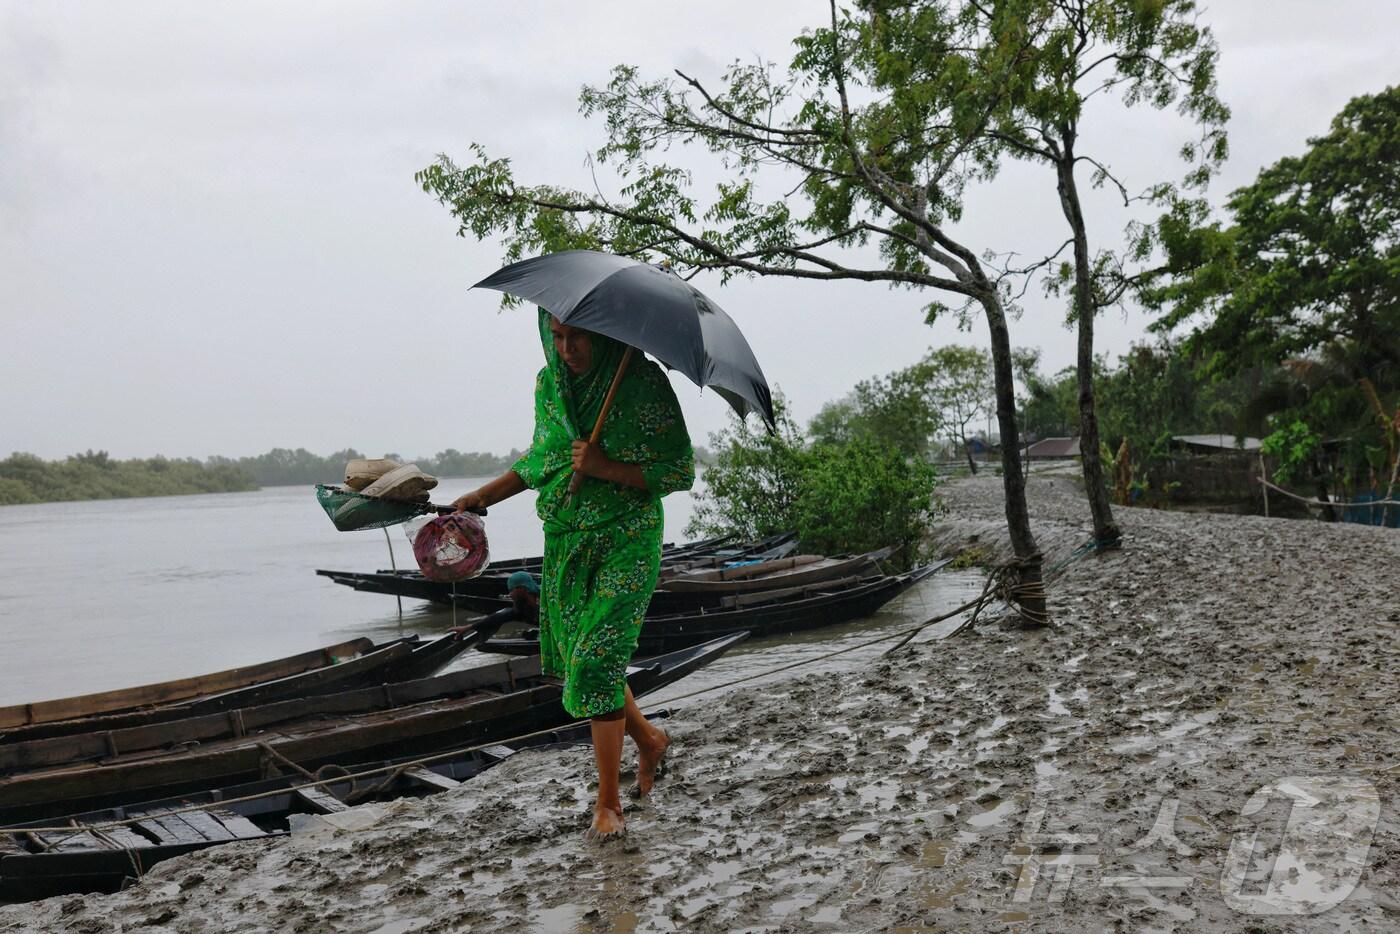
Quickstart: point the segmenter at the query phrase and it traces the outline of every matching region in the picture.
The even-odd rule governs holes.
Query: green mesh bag
[[[402,523],[418,516],[437,512],[439,508],[430,503],[394,501],[365,495],[340,487],[323,484],[316,484],[316,498],[338,531],[349,531],[377,529]]]

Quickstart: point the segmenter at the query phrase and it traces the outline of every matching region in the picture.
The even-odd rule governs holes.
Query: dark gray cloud
[[[503,450],[529,439],[530,389],[540,355],[530,320],[465,287],[497,265],[499,246],[456,239],[446,212],[415,188],[411,176],[438,152],[461,153],[472,140],[514,160],[523,178],[589,185],[583,154],[599,134],[575,114],[579,84],[605,80],[610,64],[627,60],[654,74],[679,66],[712,77],[733,57],[788,59],[791,37],[824,15],[822,3],[704,4],[45,3],[0,3],[0,340],[0,455],[16,448],[54,457],[90,446],[120,455],[254,453],[275,445],[428,453],[447,447]],[[1234,109],[1232,159],[1214,190],[1225,192],[1320,131],[1346,99],[1393,81],[1394,15],[1389,2],[1326,4],[1250,0],[1205,11],[1221,39],[1221,88]],[[961,334],[953,321],[923,326],[918,295],[864,284],[702,283],[743,324],[768,372],[803,418],[865,376],[909,363],[933,342],[984,341],[980,324]],[[1045,177],[1030,166],[1012,166],[992,186],[973,192],[960,234],[980,247],[1031,253],[1060,242],[1063,226]],[[1109,106],[1087,132],[1118,170],[1139,184],[1180,174],[1173,154],[1186,129],[1172,114],[1125,114]],[[1032,293],[1012,335],[1017,344],[1042,346],[1051,369],[1071,363],[1074,346],[1059,306]],[[723,424],[720,400],[677,384],[696,436]],[[1101,348],[1116,353],[1141,336],[1142,318],[1132,313],[1104,320]],[[1093,224],[1103,237],[1115,237],[1127,215],[1103,191],[1094,197]]]

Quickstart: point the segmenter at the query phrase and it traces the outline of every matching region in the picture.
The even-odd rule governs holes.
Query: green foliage
[[[975,473],[976,469],[968,447],[970,426],[988,416],[995,407],[991,360],[987,352],[979,348],[948,345],[934,349],[910,371],[912,381],[923,386],[929,406],[937,415],[940,434],[966,452],[970,469]]]
[[[705,487],[695,495],[696,508],[687,532],[696,536],[733,532],[752,537],[796,528],[803,547],[826,553],[862,552],[890,545],[899,546],[895,561],[906,566],[924,556],[926,539],[939,508],[934,496],[938,478],[932,464],[868,437],[836,443],[810,443],[792,421],[781,398],[776,396],[777,430],[772,433],[756,432],[732,415],[730,427],[709,437],[716,461],[700,475]]]
[[[1027,435],[1040,439],[1050,437],[1070,437],[1078,434],[1077,380],[1074,368],[1066,368],[1051,376],[1043,375],[1039,369],[1039,350],[1019,348],[1013,351],[1013,363],[1017,378],[1025,388],[1023,396],[1022,426]]]
[[[802,456],[806,446],[800,430],[791,419],[781,394],[774,393],[775,431],[769,432],[754,428],[730,412],[730,427],[710,436],[709,445],[713,462],[700,476],[705,489],[695,494],[695,508],[688,530],[689,534],[723,534],[734,532],[748,538],[760,537],[795,528],[794,504],[799,494],[802,481]]]
[[[343,478],[345,465],[350,460],[366,456],[352,447],[324,456],[315,454],[303,448],[293,449],[276,448],[262,455],[237,458],[213,457],[207,462],[212,466],[230,466],[249,474],[259,486],[278,486],[338,482]],[[462,452],[449,448],[430,457],[407,459],[391,453],[384,456],[416,464],[427,473],[440,477],[478,477],[499,475],[520,457],[520,452],[514,450],[505,456],[479,452]]]
[[[59,461],[44,461],[30,454],[16,453],[0,463],[0,505],[57,501],[244,491],[257,488],[247,473],[229,465],[207,465],[193,459],[173,460],[161,457],[120,461],[112,460],[106,452],[88,452]]]
[[[953,238],[946,227],[962,218],[965,187],[994,175],[1006,145],[990,133],[1014,124],[1007,109],[1057,51],[1036,44],[1059,5],[1041,0],[988,5],[960,0],[898,4],[866,2],[830,11],[830,21],[795,38],[795,54],[785,70],[767,62],[735,62],[712,87],[683,74],[652,79],[630,64],[615,66],[607,83],[581,89],[580,111],[600,122],[606,137],[590,156],[600,181],[615,188],[608,194],[517,181],[512,164],[474,143],[463,162],[444,155],[414,175],[418,184],[454,213],[460,236],[504,240],[506,259],[582,246],[647,258],[668,257],[680,271],[719,270],[723,276],[784,275],[818,279],[860,279],[905,288],[930,288],[958,295],[964,302],[999,303],[1001,293],[972,249]],[[709,192],[697,188],[689,171],[664,161],[685,147],[702,151],[718,161],[725,175]],[[1139,62],[1124,65],[1134,87],[1156,87],[1157,75]],[[931,296],[920,300],[931,316],[949,307]],[[1136,6],[1121,0],[1102,5],[1116,10]]]
[[[900,451],[911,457],[927,458],[939,423],[937,411],[931,407],[926,387],[918,378],[912,367],[881,377],[863,381],[845,398],[826,404],[810,422],[808,430],[814,443],[836,445],[862,440]]]
[[[240,471],[251,477],[258,486],[280,486],[334,482],[343,479],[345,465],[349,460],[365,456],[351,447],[322,457],[302,448],[293,449],[275,448],[264,454],[233,459],[215,456],[207,462],[212,466],[229,467]]]
[[[1243,420],[1255,426],[1307,424],[1322,437],[1341,439],[1329,454],[1327,470],[1352,485],[1369,486],[1372,472],[1388,476],[1392,442],[1386,418],[1376,418],[1376,411],[1393,411],[1400,398],[1400,210],[1400,87],[1352,99],[1334,119],[1329,134],[1312,139],[1303,155],[1284,158],[1261,171],[1254,182],[1229,196],[1227,223],[1207,223],[1199,213],[1173,210],[1158,221],[1159,240],[1166,246],[1170,270],[1144,293],[1144,299],[1163,313],[1153,327],[1162,331],[1189,327],[1184,346],[1214,381],[1242,381],[1247,389],[1241,407]]]
[[[1029,46],[1016,62],[1013,80],[1007,82],[986,134],[1009,155],[1051,168],[1070,235],[1057,253],[1032,266],[1045,269],[1043,282],[1049,293],[1070,295],[1069,319],[1073,321],[1119,301],[1138,285],[1141,269],[1158,247],[1156,227],[1130,222],[1123,248],[1107,249],[1091,244],[1078,176],[1081,164],[1090,171],[1088,182],[1095,189],[1107,187],[1125,208],[1137,202],[1171,206],[1172,211],[1200,211],[1202,202],[1187,193],[1202,189],[1229,152],[1225,127],[1230,112],[1219,98],[1216,74],[1218,50],[1210,28],[1203,26],[1195,0],[1017,0],[993,6],[1010,30],[1021,30]],[[1155,178],[1136,191],[1090,148],[1083,126],[1090,98],[1097,96],[1096,114],[1104,114],[1105,100],[1115,96],[1124,108],[1143,105],[1160,110],[1172,106],[1196,125],[1179,154],[1189,164],[1181,186]],[[1057,258],[1072,246],[1068,259]]]
[[[926,461],[911,458],[898,449],[862,439],[841,445],[812,445],[800,461],[802,469],[800,493],[794,503],[794,523],[804,547],[822,553],[863,552],[890,545],[900,548],[893,562],[906,566],[926,556],[926,539],[939,512],[934,496],[938,480],[935,468]]]
[[[1231,379],[1210,379],[1196,354],[1190,349],[1165,341],[1152,345],[1134,345],[1115,368],[1102,367],[1096,375],[1096,390],[1102,435],[1116,446],[1126,439],[1136,462],[1150,460],[1165,455],[1170,437],[1177,434],[1214,433],[1236,436],[1258,433],[1263,423],[1254,419],[1248,401],[1257,373],[1242,373]]]
[[[945,438],[958,450],[966,450],[969,427],[989,415],[995,400],[990,356],[980,348],[949,345],[933,349],[915,365],[859,383],[847,397],[825,405],[808,425],[814,444],[842,444],[863,439],[904,453],[907,457],[928,460],[936,438]]]
[[[364,455],[350,448],[323,457],[301,448],[295,450],[278,448],[259,456],[235,458],[213,456],[207,460],[154,458],[119,461],[111,459],[106,451],[80,453],[61,461],[46,461],[29,454],[16,453],[0,463],[0,505],[58,501],[245,491],[265,486],[298,485],[341,481],[347,461]],[[442,477],[481,477],[503,473],[519,456],[518,450],[503,456],[476,452],[464,453],[451,449],[415,461],[426,472]]]
[[[1202,224],[1196,216],[1170,213],[1157,224],[1168,253],[1171,275],[1144,294],[1148,301],[1166,312],[1155,326],[1163,330],[1194,323],[1191,339],[1218,372],[1228,373],[1294,356],[1315,358],[1324,353],[1344,366],[1353,380],[1368,376],[1389,388],[1400,384],[1400,242],[1394,234],[1400,227],[1400,86],[1353,99],[1333,120],[1331,133],[1311,140],[1305,155],[1285,158],[1261,171],[1255,182],[1234,192],[1228,202],[1231,224]]]
[[[1278,465],[1275,471],[1275,478],[1282,483],[1288,483],[1302,476],[1311,469],[1321,448],[1321,439],[1302,420],[1294,420],[1276,430],[1262,440],[1262,452],[1278,459]]]
[[[995,562],[995,556],[991,549],[984,546],[974,546],[963,550],[955,556],[949,566],[952,570],[966,570],[974,568],[991,568]]]
[[[439,477],[482,477],[499,475],[511,467],[521,456],[522,452],[514,449],[506,455],[498,455],[482,452],[471,452],[463,453],[450,448],[429,458],[425,458],[414,461],[426,472]]]

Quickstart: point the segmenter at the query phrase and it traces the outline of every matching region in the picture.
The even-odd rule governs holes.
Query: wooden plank
[[[169,809],[159,809],[141,814],[140,812],[132,813],[132,817],[141,816],[146,818],[138,822],[137,826],[156,836],[161,844],[169,844],[203,842],[205,837],[177,816],[168,814]]]
[[[722,599],[721,606],[725,608],[739,608],[782,600],[805,597],[826,591],[843,589],[862,581],[861,577],[847,577],[822,582],[805,586],[761,591],[747,594],[740,594]]]
[[[75,830],[71,832],[52,832],[36,833],[31,835],[44,851],[57,853],[77,851],[113,849],[110,845],[96,837],[91,832]]]
[[[499,760],[502,760],[516,754],[517,750],[510,746],[499,744],[483,747],[482,752]]]
[[[711,580],[683,578],[674,578],[660,582],[658,592],[699,595],[734,594],[759,591],[775,591],[782,588],[813,584],[852,574],[862,568],[874,565],[876,561],[888,555],[888,549],[849,558],[822,560],[779,571],[733,579]]]
[[[348,810],[348,806],[321,788],[308,787],[295,790],[294,795],[308,805],[317,813],[328,814]]]
[[[150,840],[126,826],[103,828],[100,833],[101,837],[109,838],[115,845],[129,849],[138,849],[155,845]]]
[[[403,771],[405,776],[436,789],[443,791],[451,790],[460,786],[460,782],[432,771],[424,767],[415,767]]]
[[[167,845],[181,843],[181,837],[156,819],[138,821],[134,826],[138,827],[148,835],[154,836],[158,845]]]
[[[210,817],[221,824],[236,838],[247,838],[267,835],[265,831],[247,818],[227,809],[215,809],[207,812]]]
[[[79,835],[70,837],[54,848],[53,852],[67,852],[93,850],[109,850],[117,848],[102,835],[89,832]],[[150,841],[144,841],[148,846]]]
[[[180,819],[197,831],[206,839],[213,841],[228,840],[233,839],[234,835],[220,822],[204,811],[195,810],[178,815]]]

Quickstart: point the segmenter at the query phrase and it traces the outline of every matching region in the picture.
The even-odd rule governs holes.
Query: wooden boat
[[[376,648],[370,639],[359,638],[263,663],[239,667],[203,675],[146,685],[33,703],[0,707],[0,731],[23,726],[78,718],[180,701],[281,678],[333,665],[341,660],[366,654]]]
[[[562,685],[555,679],[542,677],[537,656],[468,669],[433,678],[279,702],[148,726],[25,743],[8,758],[10,769],[30,769],[0,777],[0,825],[255,780],[290,762],[307,771],[501,740],[524,733],[561,726],[569,720],[560,703]],[[629,667],[628,680],[635,695],[675,680],[718,657],[748,634],[736,633]]]
[[[795,555],[776,559],[710,569],[669,570],[662,573],[656,589],[670,593],[729,594],[787,588],[848,576],[876,565],[890,556],[894,549],[886,548],[860,555],[830,557],[813,554]]]
[[[7,770],[4,763],[13,759],[12,748],[43,740],[147,726],[284,699],[308,697],[373,685],[418,679],[434,675],[478,640],[474,633],[451,633],[427,642],[415,636],[389,642],[362,656],[330,667],[185,702],[113,714],[36,725],[0,734],[0,774]],[[515,614],[500,613],[501,618]]]
[[[846,578],[804,586],[728,597],[721,608],[690,613],[647,616],[639,638],[638,657],[662,654],[741,630],[757,638],[839,624],[868,616],[918,582],[945,566],[947,560],[917,568],[905,574]],[[538,631],[528,631],[515,638],[493,638],[478,645],[479,651],[521,656],[538,654]]]
[[[816,555],[753,559],[735,566],[718,565],[701,568],[665,569],[647,609],[648,618],[663,615],[690,614],[721,609],[733,605],[729,598],[741,593],[789,589],[795,586],[876,573],[879,562],[889,556],[891,549],[884,549],[857,556],[839,556],[832,558]],[[458,608],[473,613],[496,613],[511,602],[499,593],[491,596],[457,594],[455,601]]]
[[[475,597],[504,597],[506,579],[515,571],[524,570],[537,574],[542,566],[542,557],[492,562],[480,577],[451,584],[429,581],[416,570],[357,572],[320,569],[316,573],[334,582],[359,591],[419,599],[450,605],[456,597],[459,601]],[[721,567],[730,562],[781,558],[796,549],[795,534],[784,533],[747,543],[735,543],[730,536],[663,549],[663,569],[681,571]],[[491,612],[489,607],[478,612]]]
[[[504,592],[504,581],[514,572],[523,570],[538,573],[542,566],[542,556],[491,561],[478,577],[460,582],[455,586],[427,580],[417,569],[381,569],[371,573],[319,569],[316,573],[353,588],[450,603],[450,593],[483,593],[498,594]],[[663,546],[663,563],[689,562],[701,556],[724,554],[746,555],[751,549],[741,543],[735,544],[735,535],[726,535],[678,545],[668,544]],[[369,584],[377,581],[385,590],[373,586],[355,587],[361,579]],[[789,533],[763,540],[777,543],[779,539],[794,537]]]
[[[362,763],[359,769],[380,768],[387,771],[357,783],[346,779],[315,788],[302,788],[304,777],[292,774],[202,792],[30,823],[37,825],[71,824],[73,832],[16,832],[0,835],[0,902],[20,902],[70,893],[115,892],[163,859],[230,842],[274,839],[287,835],[294,814],[331,814],[363,801],[426,796],[449,790],[524,749],[590,742],[589,725],[585,721],[521,741],[494,745],[418,766],[409,758]],[[664,709],[648,714],[651,720],[665,719],[670,713]],[[193,805],[202,805],[202,810],[173,814]],[[114,821],[133,821],[117,828],[109,825]]]

